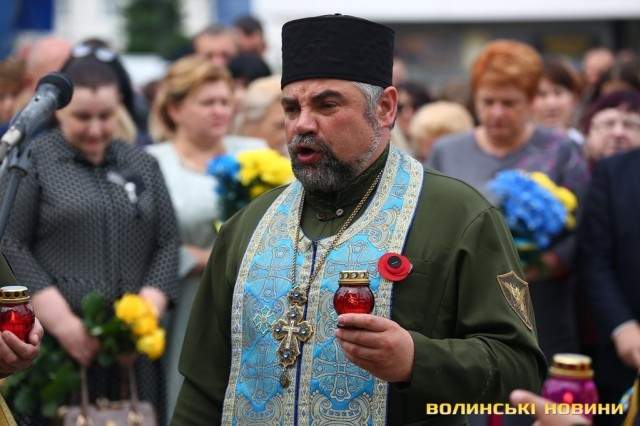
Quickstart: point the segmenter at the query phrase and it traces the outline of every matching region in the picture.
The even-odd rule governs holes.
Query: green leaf
[[[98,354],[98,356],[97,360],[100,366],[105,367],[112,365],[115,360],[112,356],[106,353],[102,352]]]
[[[12,374],[5,379],[3,388],[5,389],[9,388],[13,386],[17,386],[27,379],[28,375],[28,370],[22,370],[24,371],[17,372]]]
[[[31,388],[23,387],[17,390],[17,392],[15,397],[13,401],[14,408],[17,412],[21,414],[26,415],[32,414],[37,402],[35,394]]]
[[[50,374],[51,381],[45,385],[41,392],[41,396],[44,401],[54,400],[61,401],[66,400],[68,394],[74,390],[78,385],[80,381],[79,374],[75,365],[70,362],[67,362]]]
[[[89,333],[91,336],[98,337],[104,334],[104,327],[100,326],[94,326],[89,329]]]
[[[46,415],[50,415],[53,409],[65,402],[70,393],[79,387],[79,376],[76,366],[66,354],[55,339],[47,335],[42,341],[40,354],[29,369],[13,375],[8,378],[6,399],[16,414],[31,415],[38,411]],[[9,380],[19,379],[14,382]]]
[[[103,325],[103,335],[116,335],[125,333],[129,332],[128,326],[121,321],[121,320],[114,316],[111,320],[104,324]]]
[[[53,418],[57,416],[58,407],[60,407],[61,403],[57,401],[48,401],[43,404],[41,408],[41,414],[45,417],[49,418]]]
[[[94,291],[83,297],[81,304],[82,311],[85,322],[90,328],[94,325],[97,325],[104,321],[105,311],[105,301],[104,296]]]
[[[127,50],[131,52],[154,52],[166,56],[189,44],[183,33],[182,28],[183,15],[179,0],[129,0],[123,8],[123,15],[125,19],[125,24],[124,28],[127,34]]]

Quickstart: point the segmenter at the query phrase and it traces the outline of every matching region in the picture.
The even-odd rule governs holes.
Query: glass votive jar
[[[578,354],[554,354],[552,364],[549,370],[549,375],[542,388],[542,396],[554,402],[561,404],[596,404],[598,401],[598,393],[593,378],[593,371],[591,365],[591,358],[587,356]]]
[[[28,342],[28,337],[35,321],[35,316],[27,287],[16,285],[4,286],[0,288],[0,331],[10,331],[24,342]]]
[[[338,314],[353,313],[360,313],[369,314],[373,311],[375,303],[374,296],[369,285],[370,283],[367,271],[343,271],[339,273],[339,286],[334,295],[333,302],[335,310]]]

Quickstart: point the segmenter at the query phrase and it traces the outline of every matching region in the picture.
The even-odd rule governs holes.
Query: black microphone
[[[65,75],[61,73],[50,73],[41,78],[38,83],[35,94],[28,103],[14,118],[10,123],[9,128],[0,140],[0,162],[2,162],[9,151],[16,145],[30,136],[45,123],[49,120],[55,110],[62,108],[70,102],[73,92],[73,85],[70,79]]]

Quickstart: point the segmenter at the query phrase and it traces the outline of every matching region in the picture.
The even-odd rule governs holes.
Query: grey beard
[[[353,166],[338,160],[330,149],[323,140],[312,135],[297,135],[288,142],[288,148],[290,155],[294,174],[301,183],[306,191],[328,193],[342,191],[360,172]],[[299,163],[296,157],[295,152],[297,147],[308,147],[322,153],[322,158],[316,163],[312,165],[304,165]]]
[[[328,145],[322,139],[310,134],[294,136],[287,145],[291,159],[294,174],[304,187],[306,191],[328,193],[341,191],[350,185],[352,181],[370,165],[372,157],[382,142],[381,129],[373,119],[370,120],[374,132],[371,142],[367,150],[352,164],[345,163],[336,158]],[[295,155],[296,148],[307,146],[323,154],[320,161],[311,166],[299,164]]]

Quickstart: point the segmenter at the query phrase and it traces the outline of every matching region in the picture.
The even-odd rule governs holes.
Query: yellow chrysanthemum
[[[573,214],[572,214],[577,207],[577,198],[571,191],[566,188],[557,185],[545,174],[541,172],[532,172],[530,175],[531,179],[550,192],[552,196],[562,203],[567,213],[566,222],[567,229],[573,229],[576,224],[576,220]]]
[[[132,329],[133,333],[137,336],[142,336],[150,334],[154,332],[158,327],[158,322],[156,316],[152,314],[148,314],[150,315],[145,315],[137,319],[133,324]]]
[[[269,163],[264,164],[261,170],[260,178],[265,183],[275,187],[285,184],[293,180],[293,173],[289,159],[277,154],[271,159]]]
[[[279,185],[285,184],[293,180],[293,174],[290,161],[275,150],[269,149],[262,149],[258,150],[244,151],[238,154],[237,159],[240,165],[239,179],[242,185],[249,186],[257,179],[261,182],[250,189],[250,195],[252,199],[264,192]]]
[[[237,155],[237,159],[240,165],[239,179],[242,184],[246,186],[250,184],[254,179],[258,177],[259,173],[259,164],[261,152],[265,150],[254,150],[252,151],[243,151]]]
[[[553,193],[556,187],[555,183],[544,173],[536,171],[531,173],[530,174],[531,179],[550,192]]]
[[[267,186],[260,184],[256,184],[251,187],[249,191],[250,197],[252,199],[254,199],[271,188]]]
[[[120,300],[115,302],[115,313],[117,318],[128,324],[133,324],[137,319],[149,314],[152,313],[148,302],[138,295],[126,293]]]
[[[153,333],[149,334],[138,339],[136,346],[138,352],[142,353],[146,355],[153,360],[157,359],[163,354],[165,347],[165,332],[162,328],[157,328]]]
[[[555,194],[555,195],[563,204],[568,211],[573,212],[577,207],[577,199],[575,195],[570,191],[564,187],[560,187]]]
[[[253,166],[246,166],[242,167],[240,171],[238,176],[241,183],[246,186],[250,184],[253,180],[257,178],[259,173],[258,168]]]
[[[557,185],[545,174],[541,172],[531,172],[530,177],[541,186],[546,189],[557,199],[562,203],[567,211],[571,212],[577,208],[577,199],[573,193],[566,188]]]

